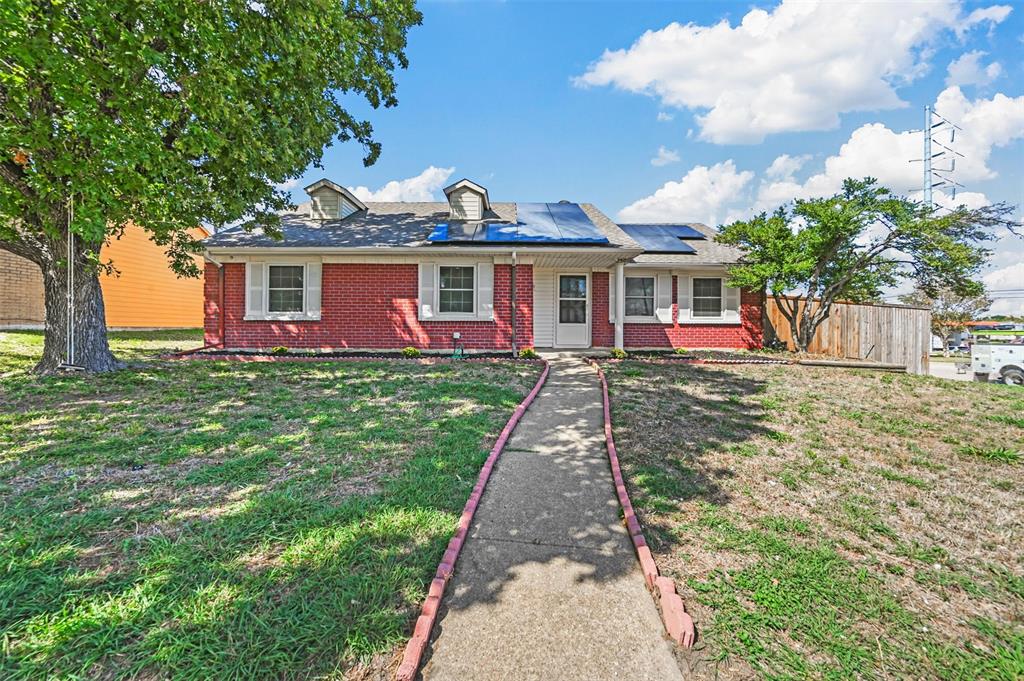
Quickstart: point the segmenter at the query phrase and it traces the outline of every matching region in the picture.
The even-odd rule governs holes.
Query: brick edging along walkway
[[[695,630],[693,622],[677,592],[675,584],[670,578],[661,575],[648,546],[626,490],[613,437],[608,386],[603,370],[595,360],[589,359],[589,363],[596,369],[602,385],[606,447],[618,499],[622,508],[627,529],[637,554],[646,583],[659,609],[666,631],[675,643],[684,647],[691,647],[695,639]]]
[[[313,354],[307,355],[235,354],[204,354],[193,350],[161,355],[157,359],[169,361],[217,361],[245,363],[250,362],[261,363],[316,362],[382,362],[415,363],[427,365],[465,362],[482,363],[508,362],[546,364],[545,360],[514,357],[475,357],[471,355],[456,358],[445,354],[425,354],[418,357],[407,357],[396,355],[362,356],[320,355]]]
[[[445,588],[453,573],[456,561],[467,536],[475,512],[492,471],[512,432],[543,386],[549,373],[550,364],[542,359],[544,368],[533,389],[516,408],[494,445],[480,472],[478,479],[460,517],[457,531],[450,541],[438,567],[414,627],[413,634],[408,642],[400,665],[396,673],[396,681],[411,681],[415,678],[433,627]]]

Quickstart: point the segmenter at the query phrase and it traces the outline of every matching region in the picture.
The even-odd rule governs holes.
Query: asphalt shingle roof
[[[296,211],[282,216],[283,240],[275,240],[258,230],[247,232],[240,226],[223,229],[204,241],[207,248],[252,247],[368,248],[437,246],[441,244],[426,242],[427,237],[437,224],[451,222],[448,202],[366,202],[367,210],[356,212],[344,219],[323,221],[309,217],[309,203],[300,204]],[[633,249],[639,249],[638,245],[592,204],[579,205],[603,235],[607,237],[611,246]],[[517,217],[516,203],[491,203],[491,208],[485,219],[514,223]],[[530,248],[525,244],[516,248]]]
[[[697,253],[687,254],[655,253],[645,253],[635,257],[633,262],[654,265],[706,265],[725,264],[738,262],[743,254],[742,250],[736,247],[719,243],[715,239],[717,235],[717,230],[701,223],[670,223],[674,224],[684,224],[704,234],[707,240],[686,240],[686,244],[695,249]]]
[[[345,219],[321,221],[310,217],[308,203],[299,204],[295,212],[282,215],[283,240],[274,240],[259,230],[247,232],[240,226],[223,229],[203,241],[207,248],[255,247],[262,248],[286,247],[295,248],[374,248],[436,246],[441,244],[426,241],[427,237],[437,224],[450,222],[449,205],[445,202],[366,202],[367,209],[358,211]],[[709,265],[737,262],[742,254],[741,249],[715,242],[716,230],[700,223],[685,223],[706,235],[709,239],[686,241],[698,252],[691,254],[639,254],[633,260],[637,263],[672,266],[689,265]],[[602,234],[608,238],[610,246],[636,251],[642,250],[640,246],[614,222],[592,204],[583,202],[580,207]],[[517,218],[516,204],[509,202],[492,203],[486,219],[513,223]],[[567,244],[566,248],[589,248],[578,244]],[[530,244],[517,245],[518,250],[529,250]]]

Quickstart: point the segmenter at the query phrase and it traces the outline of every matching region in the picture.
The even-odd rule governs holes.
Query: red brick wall
[[[453,347],[452,332],[459,331],[465,349],[511,349],[511,265],[496,265],[494,269],[494,321],[420,321],[417,316],[418,268],[416,264],[324,264],[322,270],[321,320],[317,321],[244,321],[245,265],[240,263],[225,264],[225,346],[229,348],[267,348],[280,345],[292,348],[397,348],[412,346],[424,349],[449,349]],[[517,269],[517,347],[532,346],[532,265],[520,265]],[[206,269],[206,339],[209,344],[218,342],[218,290],[216,265],[208,263]]]
[[[744,290],[741,295],[740,324],[688,324],[680,325],[677,321],[677,305],[672,303],[672,324],[655,324],[625,323],[624,328],[624,344],[626,348],[710,348],[714,347],[755,349],[762,346],[762,299],[759,292]],[[611,347],[614,343],[614,325],[608,321],[608,273],[594,273],[592,287],[593,344],[597,347]],[[678,278],[673,276],[673,301],[677,300],[676,291]]]
[[[38,265],[4,250],[0,249],[0,328],[7,326],[41,326],[45,320],[44,290],[42,274]]]
[[[614,347],[614,326],[609,320],[609,273],[594,272],[591,278],[591,297],[592,337],[591,342],[594,347]]]

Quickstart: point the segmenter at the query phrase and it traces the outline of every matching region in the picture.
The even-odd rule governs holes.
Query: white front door
[[[555,342],[556,347],[590,347],[590,299],[589,274],[557,274]]]

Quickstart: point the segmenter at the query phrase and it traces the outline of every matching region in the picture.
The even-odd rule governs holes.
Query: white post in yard
[[[614,347],[623,349],[624,345],[625,288],[624,263],[618,262],[615,266],[614,276],[616,277],[615,294],[616,292],[615,309]]]

